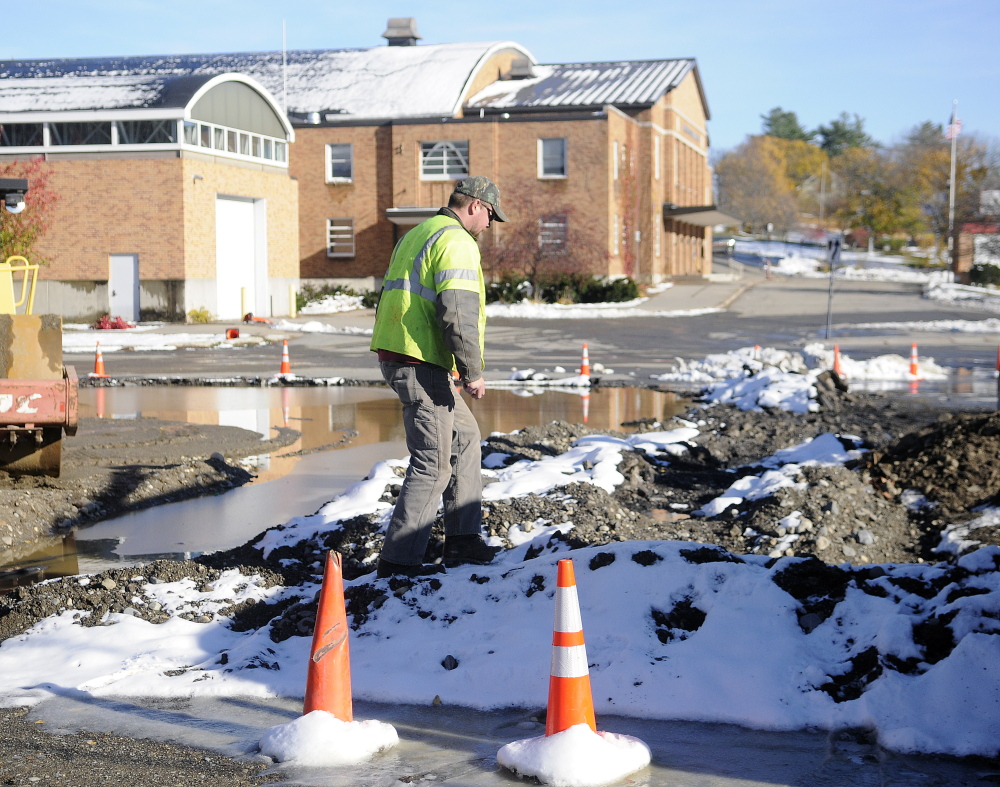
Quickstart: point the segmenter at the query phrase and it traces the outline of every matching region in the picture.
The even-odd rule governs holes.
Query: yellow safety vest
[[[445,215],[437,215],[425,221],[407,233],[398,243],[385,276],[371,343],[371,350],[383,349],[411,356],[448,369],[455,369],[455,359],[445,344],[436,311],[437,295],[446,290],[464,290],[478,293],[480,302],[478,326],[481,358],[484,354],[485,314],[485,289],[479,248],[475,240],[457,220]]]

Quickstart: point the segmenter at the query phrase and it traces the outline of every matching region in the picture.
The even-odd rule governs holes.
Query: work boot
[[[412,565],[398,564],[382,559],[378,561],[376,574],[378,578],[387,578],[395,576],[400,576],[412,578],[431,575],[444,571],[440,565],[422,565],[424,564]]]
[[[480,534],[468,534],[455,536],[446,536],[443,554],[443,561],[446,567],[453,567],[465,564],[484,565],[491,563],[502,548],[489,546]]]

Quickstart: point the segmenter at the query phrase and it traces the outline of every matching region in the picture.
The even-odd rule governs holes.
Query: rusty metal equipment
[[[12,257],[0,263],[0,470],[15,474],[58,476],[60,472],[62,436],[76,434],[78,419],[78,382],[74,367],[64,367],[62,360],[62,321],[59,315],[32,315],[38,265],[30,264],[24,257]]]

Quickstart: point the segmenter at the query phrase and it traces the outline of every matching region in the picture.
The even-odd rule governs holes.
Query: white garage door
[[[255,244],[254,205],[252,201],[220,197],[216,198],[216,242],[217,302],[216,314],[219,319],[240,319],[243,315],[243,288],[246,288],[246,309],[253,312],[256,301],[255,292]]]

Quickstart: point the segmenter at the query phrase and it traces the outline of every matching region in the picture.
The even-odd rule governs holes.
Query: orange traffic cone
[[[282,356],[279,375],[287,375],[291,374],[290,362],[288,348],[288,341],[284,339],[283,344]]]
[[[318,710],[326,711],[342,721],[349,722],[353,720],[348,632],[342,573],[342,559],[339,553],[331,550],[327,554],[324,576],[319,600],[309,664],[303,714]]]
[[[582,419],[584,424],[587,424],[589,419],[590,393],[589,392],[582,394]]]
[[[94,371],[88,375],[93,378],[107,378],[111,376],[105,373],[104,361],[99,342],[96,342],[96,350]]]
[[[840,354],[839,345],[835,345],[834,349],[833,364],[833,372],[840,377],[843,377]]]
[[[760,356],[760,345],[755,343],[754,348],[753,360],[759,360]]]
[[[96,389],[96,418],[103,419],[105,415],[106,403],[106,390],[103,386]]]
[[[590,377],[590,365],[588,347],[586,341],[583,345],[582,360],[580,370],[580,375]]]
[[[596,725],[582,624],[572,559],[563,559],[558,562],[558,571],[552,653],[546,725],[546,737],[555,734],[585,722],[596,732]]]
[[[911,345],[911,350],[909,366],[909,374],[915,378],[919,378],[918,351],[916,342]]]

